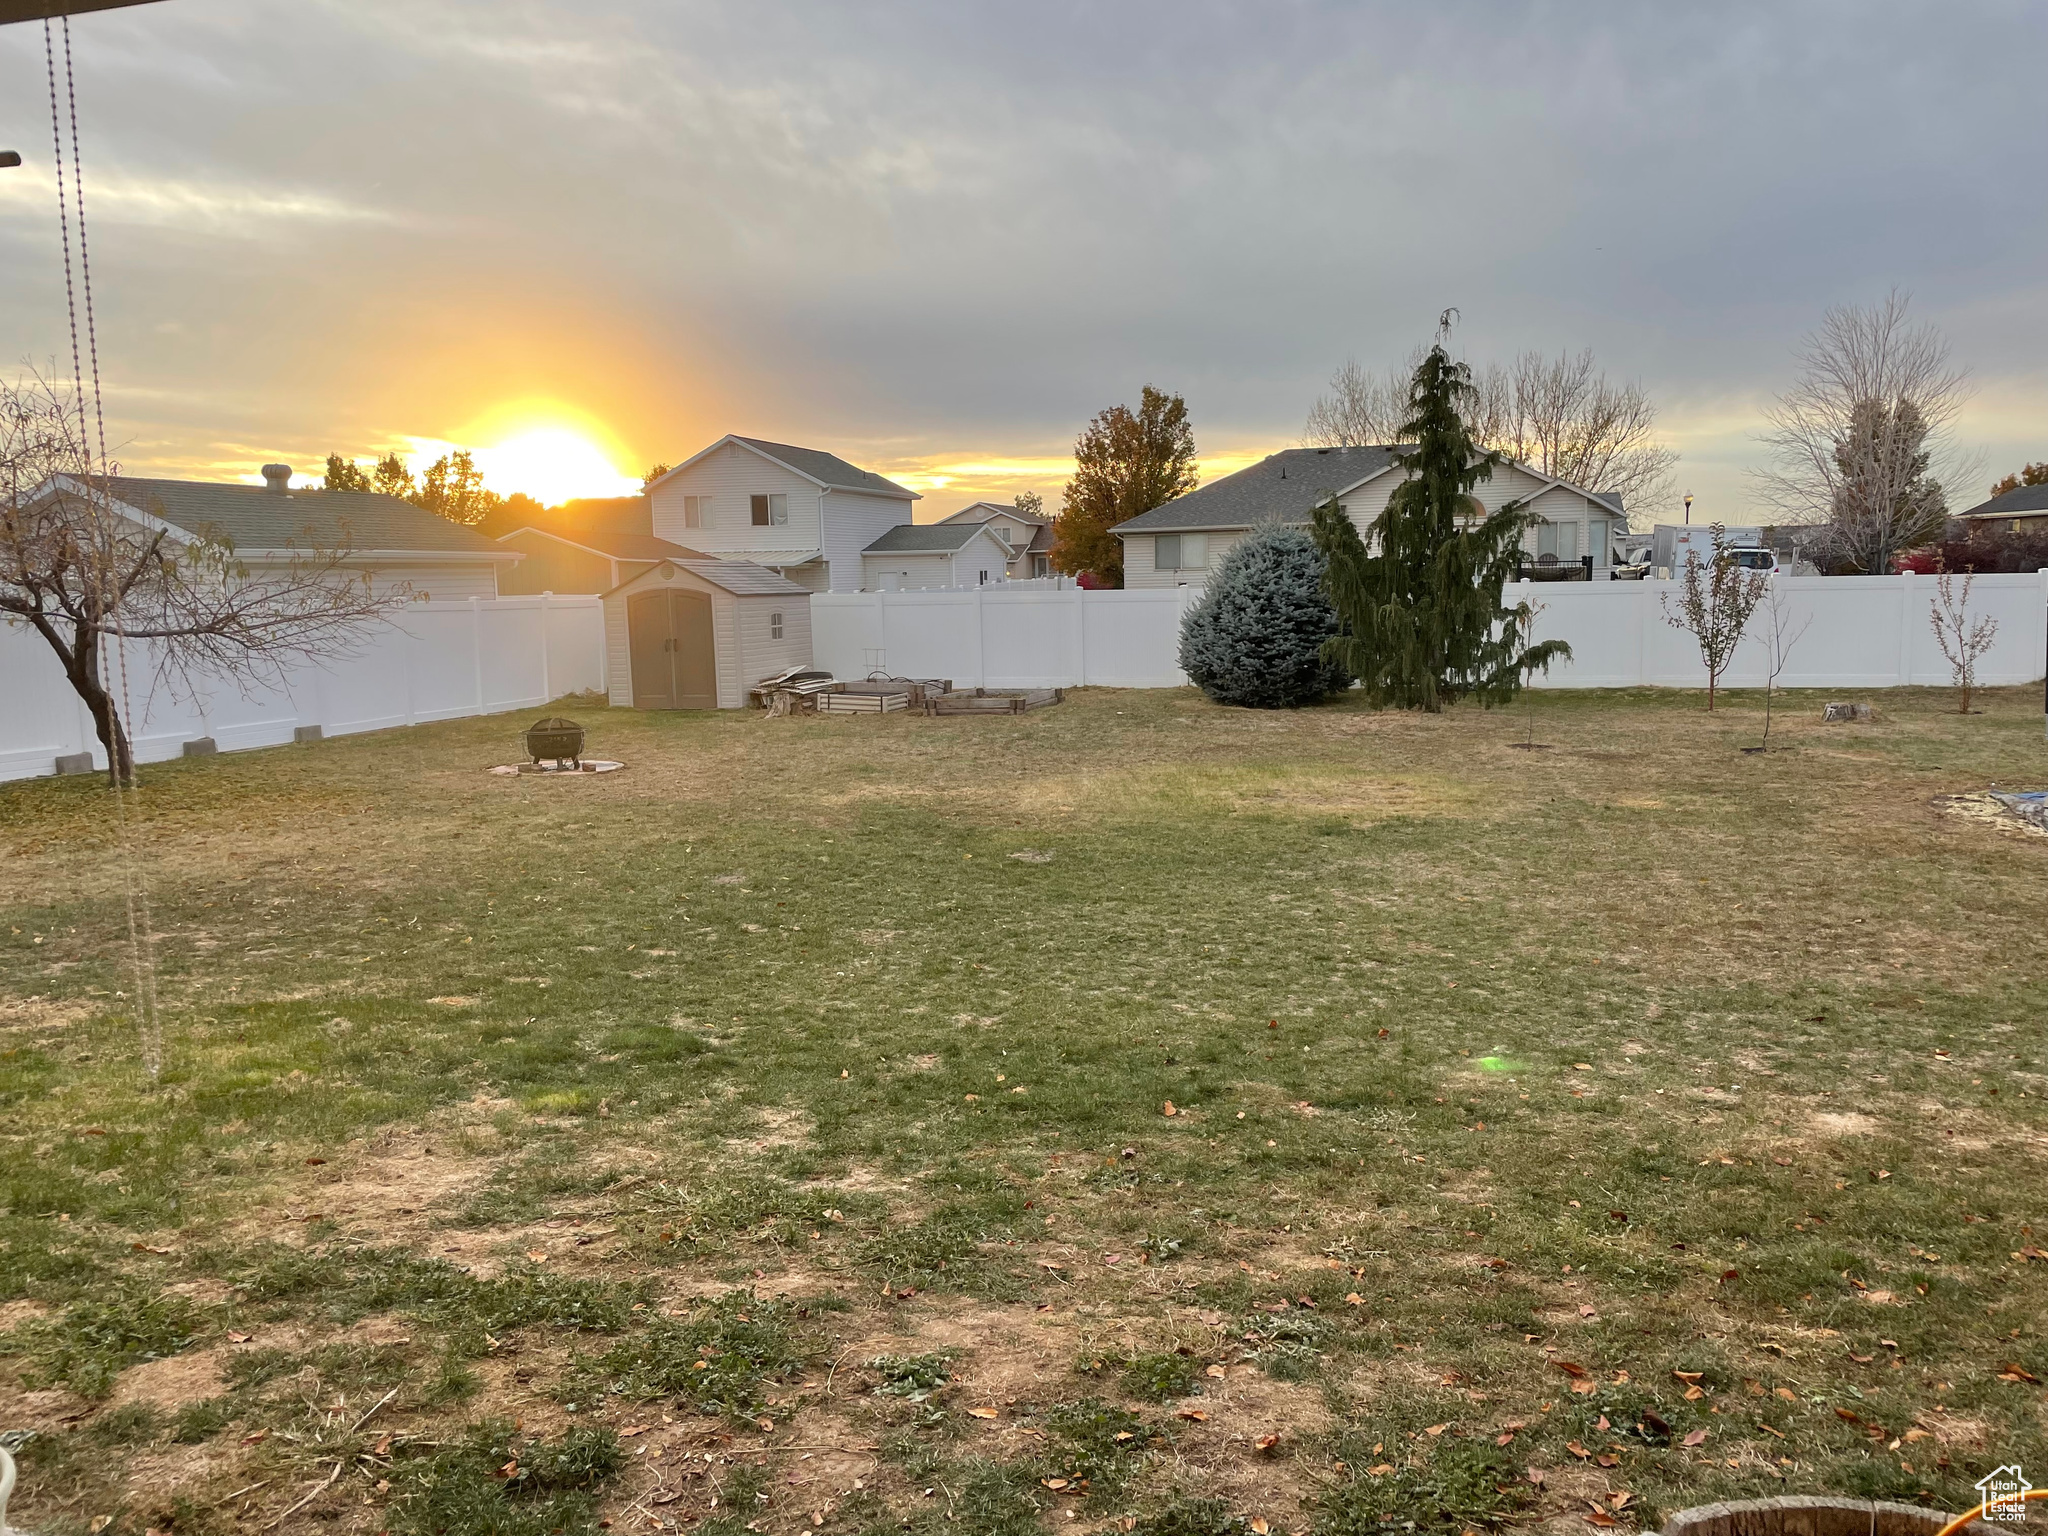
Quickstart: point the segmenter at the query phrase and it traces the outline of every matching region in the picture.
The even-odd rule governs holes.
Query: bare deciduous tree
[[[1762,742],[1757,751],[1767,752],[1773,720],[1774,697],[1779,678],[1787,666],[1792,650],[1814,622],[1811,614],[1795,621],[1791,615],[1789,598],[1785,587],[1777,579],[1770,579],[1767,599],[1763,604],[1766,626],[1763,638],[1767,648],[1766,710]]]
[[[413,599],[402,586],[374,592],[366,574],[348,568],[349,549],[310,547],[248,566],[225,539],[194,535],[153,517],[140,520],[123,512],[112,494],[109,475],[94,470],[77,399],[32,371],[12,384],[0,383],[0,621],[26,624],[45,640],[94,721],[115,786],[132,782],[135,766],[121,699],[159,686],[188,691],[198,679],[230,681],[243,689],[280,680],[292,662],[346,654],[360,641],[365,627]],[[131,680],[126,671],[131,661],[148,674]]]
[[[1948,344],[1933,327],[1908,322],[1909,297],[1895,290],[1876,305],[1832,307],[1795,353],[1799,371],[1793,385],[1768,414],[1770,429],[1764,438],[1774,463],[1756,472],[1760,493],[1785,522],[1828,524],[1826,555],[1843,568],[1873,574],[1890,573],[1898,554],[1939,535],[1948,511],[1941,483],[1968,471],[1954,461],[1954,423],[1971,393],[1967,372],[1951,364]]]
[[[1958,713],[1968,715],[1976,683],[1976,664],[1990,648],[1997,634],[1998,622],[1990,616],[1971,617],[1968,606],[1975,572],[1957,573],[1944,568],[1936,574],[1936,598],[1930,609],[1931,625],[1959,693]]]
[[[1468,422],[1475,442],[1553,477],[1588,490],[1618,493],[1629,506],[1654,499],[1666,487],[1678,454],[1656,441],[1656,406],[1639,383],[1614,384],[1598,368],[1590,348],[1574,356],[1523,352],[1506,369],[1497,365],[1474,372]],[[1332,378],[1329,390],[1311,406],[1303,441],[1323,447],[1402,443],[1401,427],[1411,416],[1408,391],[1420,352],[1405,365],[1377,375],[1350,360]]]
[[[1745,569],[1736,562],[1723,524],[1711,524],[1713,558],[1703,561],[1695,551],[1689,551],[1678,575],[1678,592],[1659,594],[1667,623],[1694,636],[1708,673],[1708,709],[1714,711],[1719,678],[1726,670],[1754,612],[1769,588],[1770,577],[1767,572]]]

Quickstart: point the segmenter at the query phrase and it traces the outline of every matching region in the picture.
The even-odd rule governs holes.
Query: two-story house
[[[853,591],[863,586],[862,552],[893,527],[912,522],[917,493],[827,452],[728,434],[659,478],[649,488],[654,536],[719,558],[746,561],[768,568],[811,591]]]
[[[1026,512],[1015,505],[979,501],[941,520],[939,525],[973,523],[985,526],[1003,541],[1009,553],[1005,572],[1011,581],[1050,575],[1049,557],[1053,536],[1053,520],[1041,513]]]

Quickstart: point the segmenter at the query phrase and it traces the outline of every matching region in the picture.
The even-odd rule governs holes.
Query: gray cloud
[[[2048,34],[2040,6],[1448,4],[822,5],[169,2],[74,22],[106,355],[130,460],[199,465],[265,443],[296,453],[455,433],[504,398],[550,396],[606,418],[641,458],[674,457],[728,427],[791,436],[887,459],[1056,456],[1088,414],[1151,380],[1186,392],[1205,448],[1262,448],[1294,437],[1310,400],[1338,362],[1401,357],[1453,303],[1473,357],[1585,345],[1656,392],[1704,505],[1740,517],[1756,406],[1785,380],[1791,342],[1830,304],[1909,287],[1984,384],[1969,429],[1994,462],[2048,454],[2039,168],[2048,140],[2034,79]],[[48,193],[32,166],[0,186],[0,333],[17,354],[58,350],[62,293]],[[0,139],[47,161],[40,35],[20,27],[0,36]]]

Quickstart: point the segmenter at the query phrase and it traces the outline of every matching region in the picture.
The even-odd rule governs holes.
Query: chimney
[[[293,472],[292,468],[287,465],[274,463],[264,465],[261,470],[265,483],[266,490],[272,493],[283,494],[288,491]]]

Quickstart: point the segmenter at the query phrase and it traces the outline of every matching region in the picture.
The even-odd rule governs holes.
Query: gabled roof
[[[1007,552],[1008,547],[982,522],[961,523],[944,522],[931,524],[900,524],[888,530],[864,549],[862,554],[954,553],[963,549],[977,537],[985,537]]]
[[[766,568],[746,561],[728,561],[702,558],[677,560],[673,563],[737,595],[782,595],[809,596],[809,590]]]
[[[921,499],[920,494],[872,472],[866,471],[829,452],[733,434],[726,435],[680,464],[652,484],[659,485],[729,443],[737,443],[822,487],[896,497],[911,500]]]
[[[522,558],[479,533],[383,493],[298,489],[280,493],[262,486],[118,476],[107,481],[109,492],[124,504],[195,535],[218,534],[240,551],[345,547],[357,551],[459,554],[502,560]]]
[[[1413,449],[1398,445],[1287,449],[1116,526],[1112,531],[1118,534],[1247,527],[1270,522],[1306,524],[1314,507],[1330,495],[1343,495],[1394,467],[1399,456]],[[1511,466],[1544,482],[1546,488],[1560,488],[1589,498],[1621,515],[1621,498],[1611,493],[1593,493],[1510,459]]]
[[[1050,526],[1053,520],[1045,515],[1026,513],[1013,504],[1004,504],[985,501],[978,501],[940,520],[941,523],[971,522],[986,522],[998,517],[1008,517],[1027,524]]]
[[[1307,523],[1315,505],[1333,493],[1342,493],[1389,468],[1400,450],[1386,445],[1339,448],[1308,448],[1285,450],[1122,523],[1112,530],[1120,535],[1164,530],[1247,527],[1270,522]]]
[[[704,553],[651,535],[590,528],[573,530],[556,529],[538,525],[525,525],[498,536],[501,543],[523,533],[540,535],[588,552],[619,560],[680,560],[709,558]]]
[[[2048,484],[2019,487],[1978,505],[1960,514],[1963,518],[1997,517],[2036,513],[2048,511]]]

